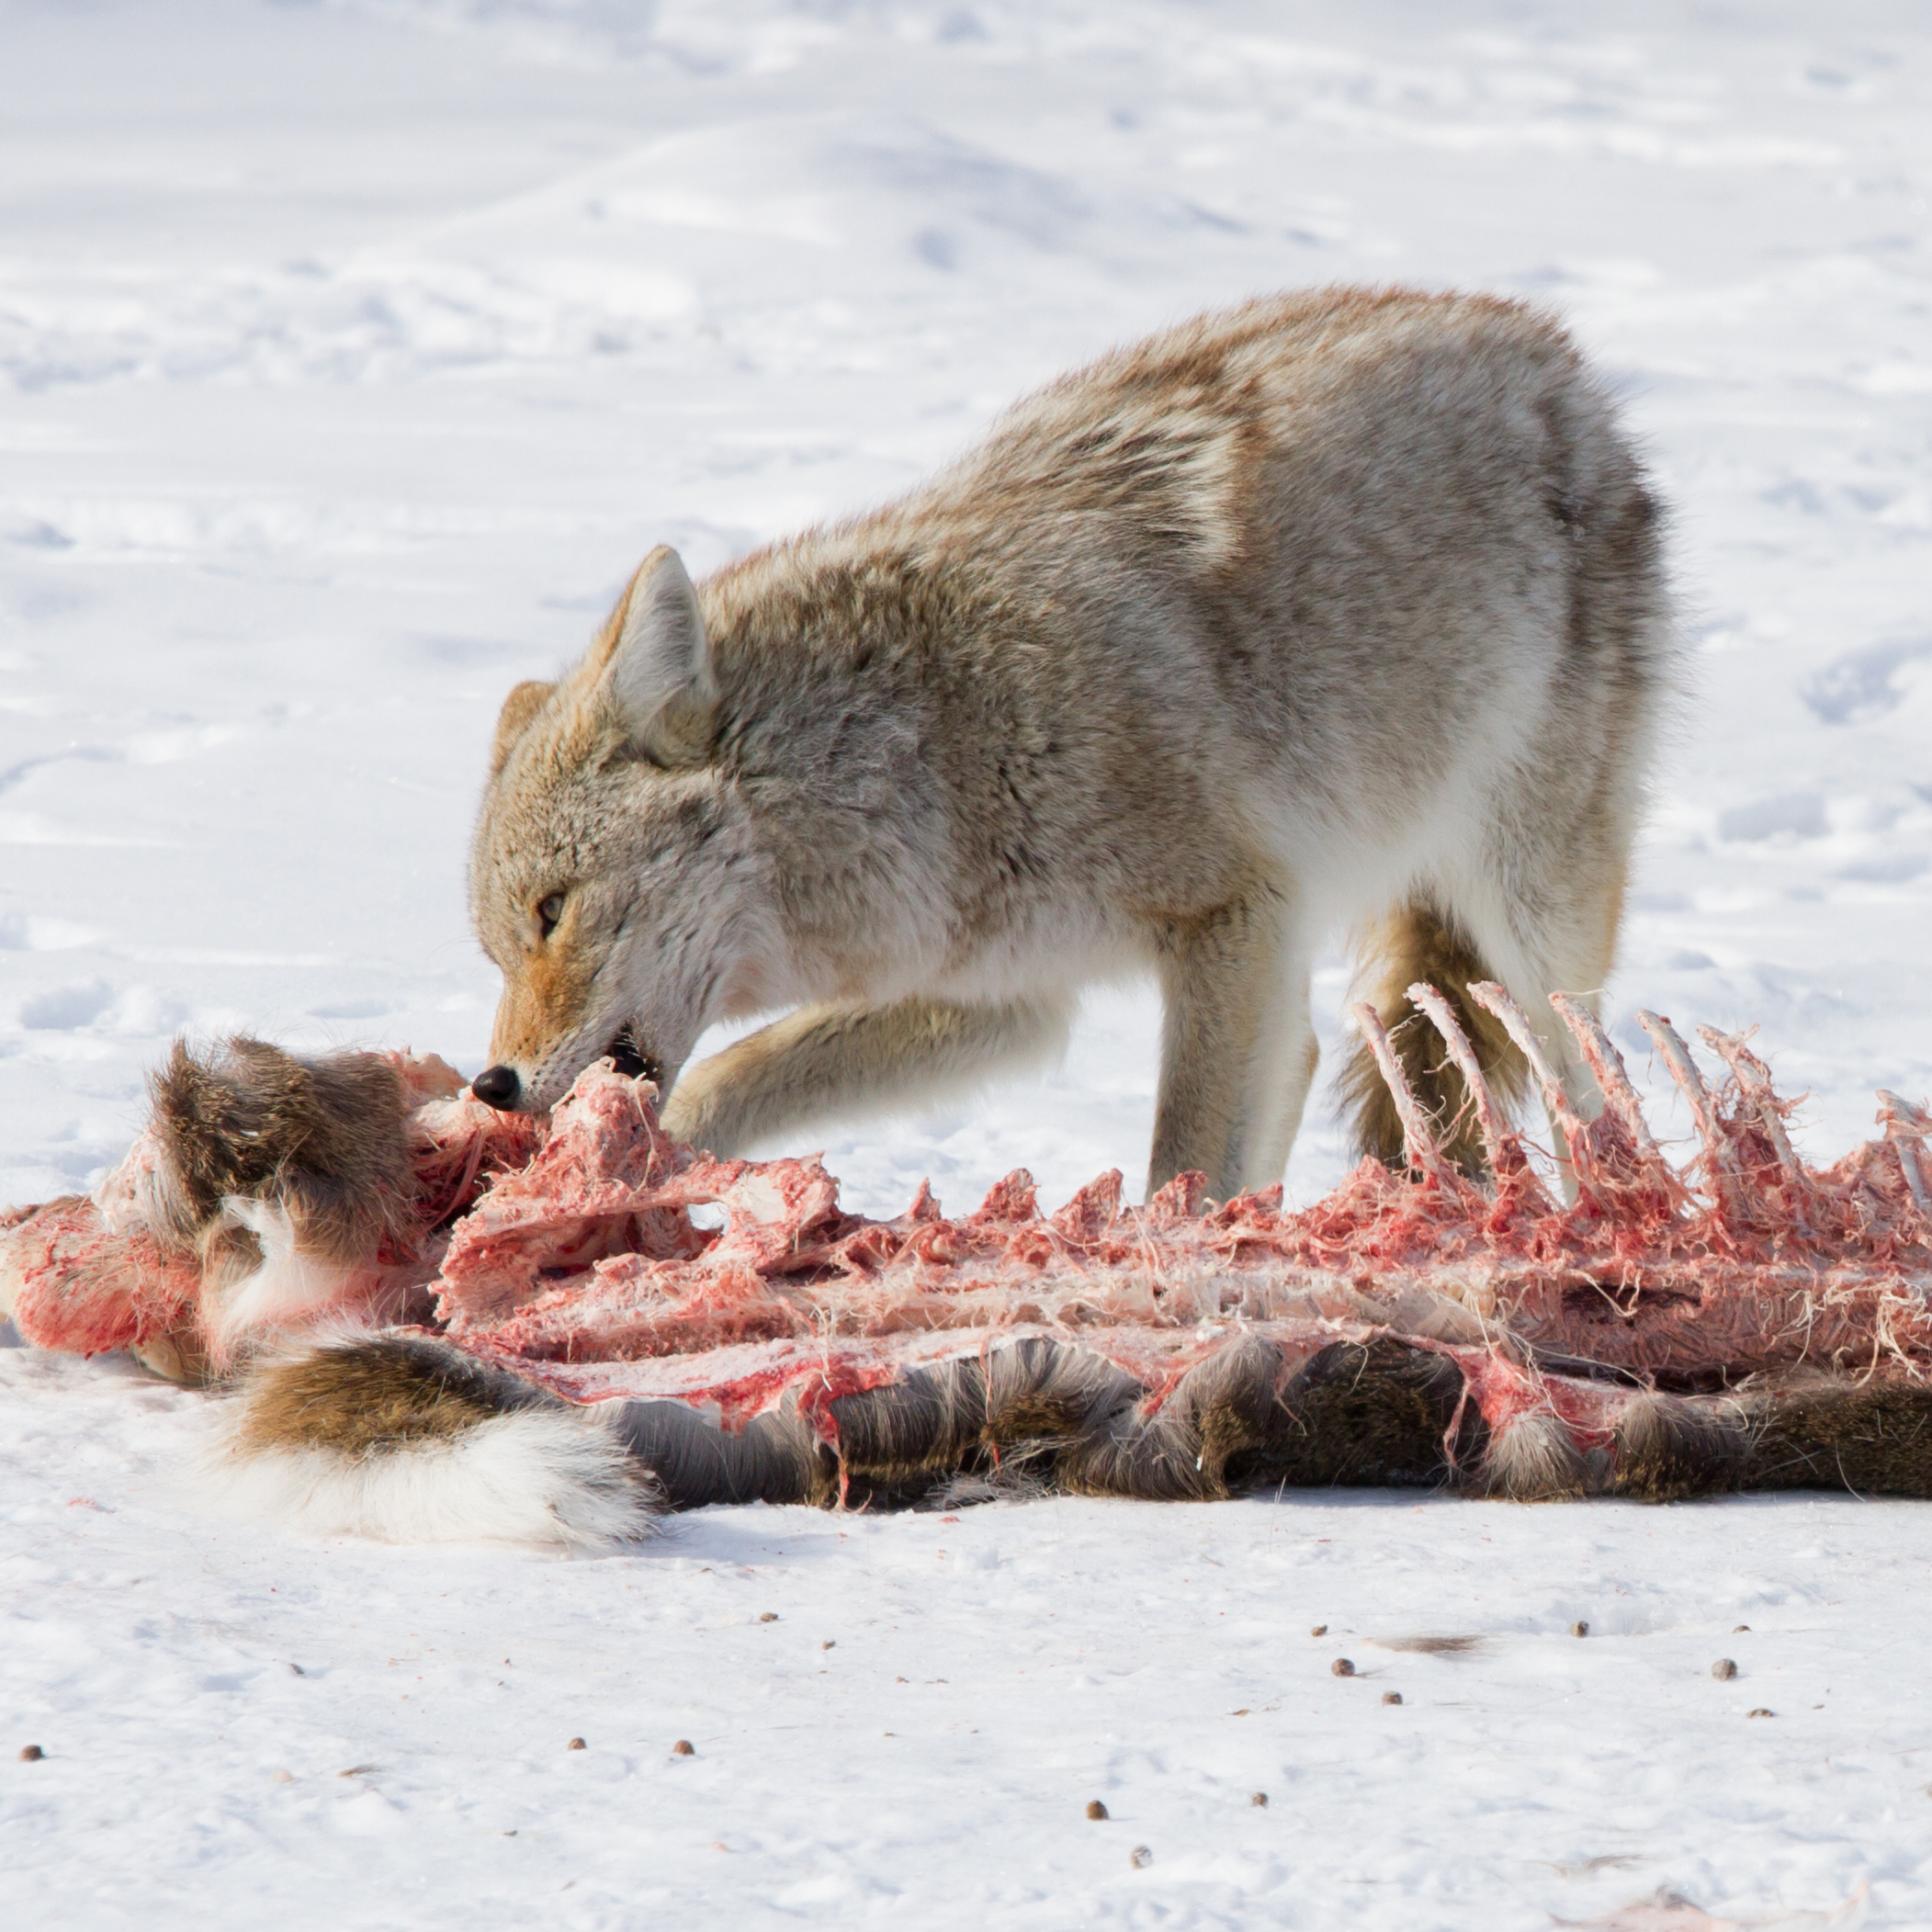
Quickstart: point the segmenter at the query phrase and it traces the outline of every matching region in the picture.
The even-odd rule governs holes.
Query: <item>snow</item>
[[[0,44],[0,1202],[78,1189],[124,1148],[142,1113],[141,1074],[175,1032],[254,1027],[297,1047],[410,1043],[480,1067],[495,987],[465,922],[462,857],[490,723],[507,686],[572,657],[644,548],[667,539],[699,571],[807,519],[877,502],[947,456],[1025,387],[1123,337],[1253,290],[1347,278],[1493,288],[1558,305],[1624,396],[1671,504],[1696,684],[1664,767],[1607,1011],[1662,1127],[1687,1130],[1630,1011],[1762,1031],[1782,1088],[1813,1090],[1799,1145],[1829,1156],[1872,1132],[1872,1089],[1932,1090],[1922,964],[1932,926],[1932,672],[1931,26],[1918,6],[1457,4],[781,4],[781,0],[366,0],[5,1]],[[0,1905],[45,1925],[452,1925],[630,1926],[684,1907],[733,1922],[1537,1928],[1674,1888],[1724,1920],[1814,1924],[1870,1884],[1870,1925],[1932,1918],[1921,1506],[1803,1497],[1655,1510],[1293,1494],[1207,1509],[1073,1501],[877,1520],[765,1509],[705,1512],[643,1553],[578,1560],[315,1543],[209,1520],[179,1490],[210,1406],[136,1373],[5,1350]],[[1095,997],[1063,1068],[943,1112],[825,1135],[852,1205],[894,1213],[925,1174],[954,1210],[1023,1163],[1052,1203],[1111,1164],[1138,1175],[1152,1111],[1153,1003],[1135,987]],[[1343,1155],[1324,1111],[1290,1169],[1301,1200],[1337,1179]],[[1463,1655],[1379,1650],[1372,1637],[1481,1634]],[[1316,988],[1330,1046],[1347,979],[1338,953]]]

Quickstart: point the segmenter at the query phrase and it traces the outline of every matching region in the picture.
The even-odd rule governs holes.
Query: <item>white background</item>
[[[571,659],[649,545],[672,540],[697,571],[807,521],[876,503],[963,446],[1013,395],[1113,342],[1245,293],[1344,279],[1503,289],[1561,310],[1623,399],[1669,503],[1695,689],[1663,765],[1608,1008],[1641,1081],[1658,1090],[1632,1007],[1761,1033],[1816,1157],[1870,1132],[1872,1087],[1932,1088],[1923,962],[1932,921],[1932,20],[1903,5],[867,5],[0,0],[0,1201],[83,1188],[139,1123],[142,1074],[175,1032],[253,1028],[298,1047],[411,1043],[477,1069],[496,989],[465,923],[462,861],[490,725],[507,686]],[[1932,1923],[1923,1508],[1815,1497],[1657,1510],[1300,1495],[1204,1509],[1069,1502],[872,1522],[766,1510],[706,1513],[644,1554],[578,1561],[315,1546],[209,1523],[169,1487],[209,1409],[127,1370],[0,1353],[0,1893],[48,1926],[640,1925],[697,1913],[728,1924],[1540,1928],[1673,1886],[1724,1917],[1834,1908],[1869,1881],[1871,1924]],[[1101,1169],[1146,1159],[1156,1011],[1134,988],[1096,996],[1063,1068],[943,1113],[824,1136],[851,1205],[894,1212],[923,1174],[955,1211],[1022,1163],[1055,1203]],[[1290,1174],[1305,1200],[1342,1170],[1333,1116],[1318,1102]],[[1371,1637],[1483,1633],[1460,1657],[1374,1651]],[[1339,950],[1316,987],[1331,1045],[1347,981]],[[1339,1644],[1374,1678],[1329,1678]]]

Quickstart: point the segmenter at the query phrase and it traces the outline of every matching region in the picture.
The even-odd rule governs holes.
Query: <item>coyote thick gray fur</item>
[[[1506,1090],[1521,1084],[1520,1057],[1462,988],[1494,977],[1541,1017],[1553,989],[1600,988],[1612,962],[1629,851],[1675,651],[1654,498],[1606,395],[1554,320],[1496,298],[1338,290],[1255,301],[1106,356],[1015,406],[980,446],[897,504],[765,548],[693,585],[672,550],[652,551],[587,655],[557,683],[519,684],[503,706],[474,845],[470,898],[478,935],[505,977],[482,1098],[541,1110],[603,1053],[661,1080],[672,1133],[724,1155],[822,1118],[916,1103],[1056,1052],[1086,984],[1151,971],[1166,1000],[1149,1185],[1200,1169],[1217,1198],[1281,1178],[1316,1069],[1308,980],[1317,948],[1344,929],[1358,935],[1363,978],[1426,1104],[1452,1122],[1463,1090],[1406,1000],[1418,979],[1441,987]],[[1352,1082],[1361,1147],[1395,1159],[1402,1141],[1384,1087],[1366,1062]],[[684,1063],[713,1021],[785,1013],[695,1067]],[[1590,1090],[1568,1031],[1549,1019],[1543,1044],[1572,1092]],[[1474,1125],[1443,1131],[1456,1158],[1480,1160]]]

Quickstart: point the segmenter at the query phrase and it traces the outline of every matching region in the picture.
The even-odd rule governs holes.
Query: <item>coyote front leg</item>
[[[1148,1194],[1182,1170],[1197,1169],[1208,1175],[1210,1195],[1217,1199],[1280,1180],[1315,1073],[1317,1054],[1308,1008],[1308,971],[1305,951],[1294,939],[1288,897],[1278,887],[1262,886],[1200,918],[1169,922],[1157,934],[1157,954],[1166,1008]]]
[[[1044,1058],[1065,1047],[1070,1008],[1050,1000],[980,1007],[913,997],[881,1008],[821,1004],[806,1007],[753,1033],[684,1073],[662,1112],[664,1125],[674,1136],[724,1157],[815,1119],[880,1111],[936,1097]]]

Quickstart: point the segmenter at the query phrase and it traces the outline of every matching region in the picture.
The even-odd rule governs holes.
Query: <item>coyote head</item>
[[[504,976],[492,1036],[492,1066],[474,1082],[478,1096],[502,1108],[536,1112],[552,1105],[593,1059],[611,1054],[626,1073],[648,1073],[668,1090],[706,1024],[738,1003],[739,981],[752,966],[769,898],[744,799],[716,762],[719,692],[698,598],[675,552],[660,547],[641,565],[603,633],[561,682],[520,684],[503,704],[471,855],[470,909],[479,941]]]

